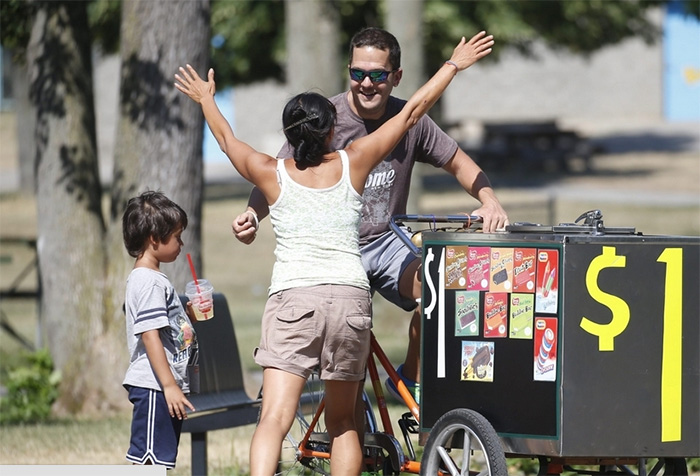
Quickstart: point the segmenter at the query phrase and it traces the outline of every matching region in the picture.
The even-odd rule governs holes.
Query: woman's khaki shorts
[[[319,368],[321,380],[359,381],[364,378],[370,343],[371,315],[371,300],[369,291],[357,287],[329,284],[316,286],[294,288],[278,292],[268,298],[262,320],[262,334],[259,347],[254,350],[255,362],[263,367],[271,367],[286,371],[307,379],[315,368]]]

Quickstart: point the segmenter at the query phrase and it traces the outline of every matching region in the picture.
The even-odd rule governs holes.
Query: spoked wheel
[[[312,475],[330,475],[330,460],[326,458],[300,458],[299,447],[323,398],[324,392],[324,386],[317,373],[314,373],[307,381],[301,397],[295,420],[282,445],[281,456],[275,476]],[[323,453],[329,453],[328,438],[323,418],[320,418],[314,430],[314,436],[306,443],[306,448]]]
[[[455,409],[443,415],[434,425],[427,440],[421,464],[421,476],[434,476],[438,474],[449,474],[453,476],[482,475],[487,476],[502,476],[507,475],[507,466],[505,456],[498,436],[489,422],[478,413],[467,409]]]
[[[639,476],[688,476],[687,464],[685,458],[661,458],[655,459],[652,458],[648,459],[641,459],[639,467]]]

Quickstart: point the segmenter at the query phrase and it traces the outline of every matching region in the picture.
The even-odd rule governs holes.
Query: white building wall
[[[662,121],[662,58],[660,45],[649,46],[635,39],[602,50],[588,58],[548,50],[541,46],[537,48],[538,60],[527,59],[513,52],[505,52],[497,64],[479,63],[459,75],[444,94],[443,106],[444,120],[449,123],[475,120],[482,121],[511,121],[557,119],[568,122],[599,120],[608,121],[643,120]]]

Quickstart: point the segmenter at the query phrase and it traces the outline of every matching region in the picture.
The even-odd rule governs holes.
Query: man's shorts
[[[262,333],[259,347],[254,350],[255,362],[264,368],[273,367],[307,379],[315,368],[319,368],[321,380],[359,381],[364,378],[370,343],[371,317],[371,300],[369,291],[350,286],[328,284],[316,286],[294,288],[277,292],[268,298],[262,320]]]
[[[126,386],[129,393],[129,399],[133,405],[130,447],[126,455],[126,459],[135,464],[152,464],[165,466],[171,469],[175,467],[182,424],[182,420],[170,416],[168,406],[163,392],[141,387]]]
[[[367,273],[372,291],[376,291],[386,299],[405,310],[410,311],[414,310],[417,305],[416,301],[410,297],[402,297],[399,292],[399,280],[408,265],[419,258],[413,255],[409,249],[398,237],[394,232],[390,231],[368,244],[361,246],[361,256],[363,265]],[[409,238],[410,234],[406,228],[400,228]]]

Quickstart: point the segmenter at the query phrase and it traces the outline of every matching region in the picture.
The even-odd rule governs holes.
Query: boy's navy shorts
[[[127,460],[136,464],[152,464],[161,465],[171,468],[175,467],[179,441],[183,421],[170,416],[164,393],[156,390],[131,386],[126,386],[133,406],[130,447],[126,455]]]

